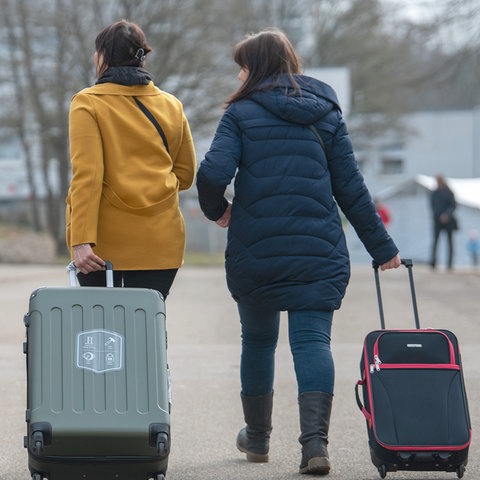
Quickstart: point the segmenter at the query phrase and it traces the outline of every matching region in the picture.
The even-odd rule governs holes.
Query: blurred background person
[[[454,214],[456,207],[456,202],[454,194],[447,184],[444,176],[440,174],[436,176],[437,187],[431,194],[431,206],[433,225],[433,239],[431,257],[431,268],[435,269],[437,265],[437,248],[440,235],[443,231],[447,239],[447,267],[450,271],[453,267],[454,252],[453,237],[453,232],[458,229],[458,224]]]

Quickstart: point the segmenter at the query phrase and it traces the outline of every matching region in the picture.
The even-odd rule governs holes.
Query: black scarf
[[[126,86],[143,85],[147,85],[152,79],[151,74],[142,68],[131,66],[121,66],[119,67],[109,67],[97,81],[96,84],[107,83],[114,83]]]

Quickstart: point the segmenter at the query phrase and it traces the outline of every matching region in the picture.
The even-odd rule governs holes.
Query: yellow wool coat
[[[151,82],[147,85],[126,86],[113,83],[103,83],[84,89],[72,98],[69,117],[70,151],[72,170],[72,178],[66,202],[66,232],[67,244],[71,252],[74,244],[91,243],[97,256],[112,262],[116,270],[148,270],[178,268],[183,262],[185,246],[185,225],[179,206],[178,192],[192,187],[196,170],[195,153],[190,129],[179,100],[158,88]],[[156,128],[135,103],[134,95],[148,108],[162,127],[168,140],[169,154]]]

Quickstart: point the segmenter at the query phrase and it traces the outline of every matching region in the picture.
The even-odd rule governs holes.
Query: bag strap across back
[[[321,145],[326,155],[326,148],[323,139],[318,131],[315,127],[314,125],[309,125],[310,130],[312,131]]]
[[[156,128],[164,143],[166,149],[169,154],[169,148],[167,139],[165,133],[156,119],[148,109],[137,97],[133,97],[133,98],[139,107]]]

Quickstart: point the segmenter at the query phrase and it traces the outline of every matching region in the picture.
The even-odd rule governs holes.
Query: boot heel
[[[269,455],[267,454],[258,454],[250,452],[244,452],[242,453],[246,453],[246,458],[248,462],[257,463],[268,463],[269,459]]]
[[[298,471],[302,474],[328,475],[331,467],[329,459],[326,457],[314,457],[309,459],[307,465]]]
[[[264,453],[256,453],[249,450],[248,449],[246,434],[245,430],[242,430],[238,436],[236,446],[239,451],[246,454],[247,461],[254,463],[267,463],[269,459],[268,452]]]

